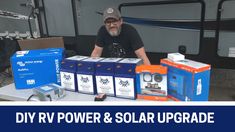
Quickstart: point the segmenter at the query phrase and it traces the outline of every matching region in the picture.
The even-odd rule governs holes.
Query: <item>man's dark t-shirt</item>
[[[96,40],[96,45],[100,47],[103,47],[103,56],[106,57],[136,57],[135,53],[133,52],[136,50],[143,47],[143,43],[138,33],[135,28],[130,25],[126,24],[122,24],[121,31],[119,36],[112,37],[108,32],[105,27],[106,26],[103,26],[99,29],[98,34]]]

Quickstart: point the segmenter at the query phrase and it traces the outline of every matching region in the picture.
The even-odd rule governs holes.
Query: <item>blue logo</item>
[[[110,82],[109,81],[107,78],[105,79],[100,78],[100,83],[104,84],[102,85],[106,85]]]
[[[81,77],[82,78],[80,80],[84,83],[90,82],[89,81],[88,77]]]
[[[70,80],[71,78],[71,76],[69,75],[64,74],[64,76],[62,76],[66,79],[64,80]]]
[[[125,87],[129,86],[129,82],[128,81],[124,81],[120,80],[119,84],[123,87]]]

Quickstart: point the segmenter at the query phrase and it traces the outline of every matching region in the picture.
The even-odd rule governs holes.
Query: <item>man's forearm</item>
[[[139,57],[144,61],[142,62],[146,65],[151,65],[151,64],[149,60],[147,57],[148,56],[144,57]]]
[[[151,64],[145,52],[144,48],[141,48],[135,51],[135,52],[138,58],[142,59],[144,64],[147,65],[151,65]]]
[[[101,56],[98,52],[94,51],[93,51],[91,55],[91,57],[100,57]]]
[[[92,52],[91,57],[100,57],[102,53],[103,48],[99,47],[95,45],[95,47],[93,51]]]

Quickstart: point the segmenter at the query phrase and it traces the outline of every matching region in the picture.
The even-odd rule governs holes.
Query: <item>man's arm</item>
[[[102,53],[103,49],[103,48],[96,45],[95,46],[95,47],[93,51],[92,52],[91,57],[100,57]]]
[[[138,58],[142,59],[145,65],[151,65],[151,64],[145,52],[145,51],[144,47],[138,49],[135,51],[135,55],[136,54]]]

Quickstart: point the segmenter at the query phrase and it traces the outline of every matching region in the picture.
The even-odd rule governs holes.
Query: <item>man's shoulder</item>
[[[98,31],[98,34],[100,35],[104,35],[108,32],[107,31],[104,25],[100,27]]]
[[[138,31],[135,29],[136,28],[131,25],[124,23],[122,29],[123,30],[128,33],[134,33]]]
[[[99,30],[101,31],[105,31],[106,30],[104,25],[102,25]]]
[[[123,28],[130,29],[131,30],[135,30],[135,28],[131,25],[124,23],[123,24]]]

